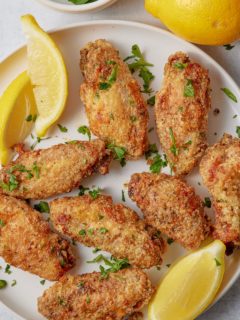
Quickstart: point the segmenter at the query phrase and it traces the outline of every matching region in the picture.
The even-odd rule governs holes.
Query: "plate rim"
[[[136,27],[138,28],[156,32],[167,36],[188,45],[205,57],[226,76],[227,80],[233,83],[238,89],[240,94],[240,89],[237,83],[232,77],[222,66],[203,50],[194,44],[183,39],[177,36],[169,31],[162,28],[154,25],[141,22],[132,21],[128,20],[122,20],[118,19],[114,20],[110,19],[99,19],[101,20],[96,20],[79,22],[67,24],[66,26],[52,28],[46,31],[47,33],[52,34],[59,32],[64,31],[71,29],[82,27],[102,25],[110,25],[121,26]],[[230,289],[234,284],[240,276],[240,262],[236,273],[216,299],[212,303],[201,315],[203,314],[219,301]],[[10,58],[27,45],[25,44],[19,46],[8,54],[4,56],[2,60],[0,61],[0,65],[5,63],[7,59]],[[24,318],[18,314],[13,310],[1,301],[0,302],[0,306],[5,308],[8,312],[14,316],[19,320],[29,320]]]

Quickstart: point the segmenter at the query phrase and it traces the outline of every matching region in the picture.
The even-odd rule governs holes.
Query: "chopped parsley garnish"
[[[69,131],[68,130],[65,126],[63,126],[60,124],[57,125],[60,131],[65,133]]]
[[[221,88],[222,91],[232,100],[236,103],[238,102],[237,98],[236,97],[232,92],[230,89],[226,88]]]
[[[112,69],[111,73],[105,82],[100,82],[99,85],[99,89],[102,90],[106,90],[110,88],[112,86],[114,82],[116,82],[118,70],[118,66],[116,63]]]
[[[187,64],[186,63],[176,62],[174,65],[175,68],[182,70],[186,68],[187,66]]]
[[[87,294],[86,301],[86,303],[89,304],[90,302],[90,298]]]
[[[109,230],[103,227],[99,229],[99,232],[102,234],[106,234],[108,231]]]
[[[84,195],[86,191],[91,190],[87,187],[83,187],[85,186],[80,185],[79,190],[78,196],[79,194],[79,196],[83,196]]]
[[[98,248],[94,248],[96,249],[93,249],[92,253],[96,253],[102,250]]]
[[[170,151],[174,154],[172,155],[177,156],[179,153],[179,148],[176,147],[176,143],[175,136],[174,136],[172,128],[169,129],[170,135],[170,136],[172,144],[170,148]]]
[[[86,235],[86,231],[83,229],[79,231],[79,235],[84,236]]]
[[[172,238],[168,238],[167,241],[167,242],[170,246],[174,241]]]
[[[126,202],[125,197],[124,190],[122,190],[122,201],[125,202]]]
[[[154,129],[154,127],[152,127],[148,129],[148,133],[152,132]]]
[[[203,205],[205,206],[203,207],[211,208],[211,201],[209,197],[205,197],[204,200]]]
[[[195,93],[194,86],[193,88],[193,83],[191,79],[187,79],[187,81],[184,87],[184,97],[194,97]]]
[[[34,115],[30,114],[26,117],[25,121],[26,119],[27,122],[31,122],[31,121],[35,122],[37,118],[37,114]]]
[[[152,160],[153,160],[150,166],[150,171],[153,173],[160,173],[162,168],[166,167],[168,163],[167,159],[165,154],[163,155],[164,159],[162,159],[162,156],[158,154],[155,156],[154,156]]]
[[[147,100],[147,104],[151,106],[154,106],[155,104],[155,95],[151,97]]]
[[[8,263],[5,268],[5,273],[10,274],[13,272],[10,270],[11,267]]]
[[[59,305],[65,306],[66,304],[66,303],[63,298],[59,297],[58,296],[58,301]]]
[[[122,167],[124,167],[126,164],[125,156],[126,154],[126,149],[124,147],[120,147],[113,144],[108,144],[107,147],[109,149],[113,152],[114,158],[114,159],[119,161]]]
[[[133,123],[137,121],[137,117],[135,116],[130,116],[130,119],[132,123]]]
[[[90,236],[93,235],[94,231],[94,229],[92,228],[88,229],[87,231]]]
[[[166,267],[169,268],[170,268],[171,264],[166,264]]]
[[[90,263],[97,263],[104,262],[106,266],[110,267],[108,268],[106,268],[101,265],[100,264],[101,279],[107,279],[109,275],[109,273],[114,273],[125,268],[127,268],[130,266],[129,262],[127,258],[121,259],[117,259],[113,257],[112,257],[109,259],[107,259],[104,255],[100,254],[94,260],[90,261],[87,262]]]
[[[238,136],[239,139],[240,137],[240,126],[237,126],[236,128],[236,132]]]
[[[100,194],[101,190],[100,188],[96,188],[98,189],[94,189],[89,191],[89,194],[94,200],[98,198]]]
[[[2,289],[6,287],[7,285],[7,281],[6,281],[2,279],[0,281],[0,289]]]
[[[0,228],[4,226],[5,226],[5,224],[3,220],[1,218],[0,221]]]
[[[226,48],[225,49],[229,51],[230,50],[234,48],[236,46],[229,44],[224,45],[222,46]]]
[[[145,157],[146,159],[150,158],[153,154],[157,154],[158,152],[157,145],[155,144],[149,144],[148,150],[145,152]]]
[[[34,173],[37,179],[39,179],[40,175],[40,168],[38,167],[36,162],[34,162],[32,169],[32,170]]]
[[[18,282],[14,279],[11,284],[11,287],[14,287],[17,283]]]
[[[214,259],[216,263],[217,268],[218,267],[222,265],[221,264],[218,260],[219,259],[215,258]]]
[[[44,285],[46,280],[44,279],[43,278],[40,282],[41,285]]]
[[[78,285],[76,286],[80,288],[84,286],[84,282],[82,281],[80,281]]]
[[[94,2],[98,0],[67,0],[70,2],[76,5],[81,5]]]
[[[238,115],[236,113],[233,117],[233,119],[237,118]]]
[[[36,141],[31,145],[30,149],[33,150],[34,150],[34,149],[36,146],[38,144],[42,141],[50,139],[50,137],[44,138],[36,137]],[[33,140],[34,138],[33,134],[32,136],[31,134],[32,138]]]
[[[91,133],[89,128],[85,125],[81,126],[80,126],[77,131],[82,134],[85,135],[87,135],[90,142],[91,138]]]
[[[34,205],[34,209],[42,213],[49,213],[50,211],[49,205],[48,203],[44,201],[40,201],[39,203]]]
[[[139,77],[143,79],[143,92],[146,93],[150,94],[153,90],[149,87],[151,83],[154,78],[154,76],[150,71],[148,67],[152,67],[154,65],[146,61],[138,45],[136,44],[132,46],[132,50],[131,51],[132,55],[128,57],[123,61],[126,61],[132,59],[134,59],[134,61],[128,65],[131,72],[139,71]]]

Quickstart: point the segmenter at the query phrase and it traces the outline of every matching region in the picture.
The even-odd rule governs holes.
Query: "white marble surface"
[[[144,7],[144,0],[120,0],[111,7],[100,12],[87,14],[68,14],[56,11],[44,6],[33,0],[18,0],[14,1],[0,0],[0,61],[19,46],[24,43],[24,38],[21,31],[19,17],[26,13],[31,13],[40,21],[42,26],[47,30],[52,28],[82,21],[102,19],[113,19],[130,20],[142,22],[163,27],[158,21],[145,12]],[[198,319],[201,320],[240,320],[240,311],[238,307],[240,296],[240,278],[227,294],[214,306]],[[222,47],[200,47],[210,55],[224,67],[240,86],[240,65],[239,61],[240,53],[239,42],[232,51],[227,51]],[[17,320],[15,316],[11,315],[9,311],[0,307],[0,320]]]

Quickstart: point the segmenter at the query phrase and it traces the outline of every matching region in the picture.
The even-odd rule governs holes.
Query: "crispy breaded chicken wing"
[[[157,229],[164,233],[169,237],[178,242],[184,247],[188,249],[197,249],[209,233],[209,223],[207,218],[204,213],[203,205],[201,200],[195,193],[194,189],[186,184],[184,181],[179,178],[163,174],[137,173],[132,176],[128,186],[130,198],[134,201],[143,212],[147,223]]]
[[[48,223],[43,220],[38,212],[34,210],[23,201],[9,196],[0,195],[0,217],[1,221],[0,236],[0,254],[9,264],[27,271],[49,280],[58,280],[67,271],[73,267],[75,260],[69,242],[61,238],[50,230]]]
[[[108,279],[102,279],[101,274],[96,272],[79,276],[66,275],[51,287],[44,292],[43,296],[38,299],[38,308],[40,313],[50,320],[73,320],[77,319],[90,320],[120,320],[126,315],[138,310],[148,303],[154,291],[150,281],[145,273],[139,269],[129,268],[114,273],[110,273]]]
[[[214,237],[221,240],[226,243],[231,242],[239,246],[240,242],[240,139],[233,138],[230,134],[225,134],[219,142],[208,148],[200,164],[200,173],[204,183],[213,197],[213,203],[215,211],[215,216]]]
[[[210,94],[208,71],[198,64],[190,60],[186,53],[178,52],[168,58],[168,62],[165,66],[163,87],[156,96],[155,110],[157,130],[161,145],[168,159],[175,174],[182,175],[189,173],[197,163],[203,154],[207,146],[206,134],[208,119],[208,113],[211,105],[209,92]]]
[[[118,52],[110,43],[105,40],[97,40],[97,41],[89,43],[81,50],[81,54],[80,67],[85,80],[80,89],[80,95],[82,100],[85,105],[91,131],[97,136],[107,142],[126,149],[127,154],[127,158],[133,159],[138,158],[143,155],[148,146],[147,130],[148,122],[148,117],[147,106],[141,93],[139,85],[132,75],[127,65],[120,57]]]
[[[41,199],[66,192],[68,192],[80,185],[81,180],[85,177],[90,176],[94,171],[98,171],[103,174],[107,173],[110,160],[109,152],[105,147],[105,143],[100,140],[88,141],[73,141],[74,143],[56,145],[47,149],[43,149],[23,152],[17,159],[0,170],[0,193],[7,194],[18,198],[27,199]]]
[[[69,236],[87,246],[100,248],[111,253],[115,258],[127,258],[129,263],[142,268],[149,268],[155,265],[159,265],[162,261],[161,257],[164,250],[164,242],[160,237],[156,237],[146,230],[146,225],[133,210],[121,204],[113,204],[111,196],[101,195],[95,200],[87,194],[81,197],[65,198],[55,200],[50,203],[51,215],[51,220],[56,230],[64,235]]]

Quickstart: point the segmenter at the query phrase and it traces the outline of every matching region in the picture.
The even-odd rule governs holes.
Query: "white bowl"
[[[118,0],[98,0],[94,2],[80,5],[76,5],[71,2],[67,0],[36,0],[54,9],[56,9],[62,11],[76,13],[95,11],[101,10],[111,5]]]

